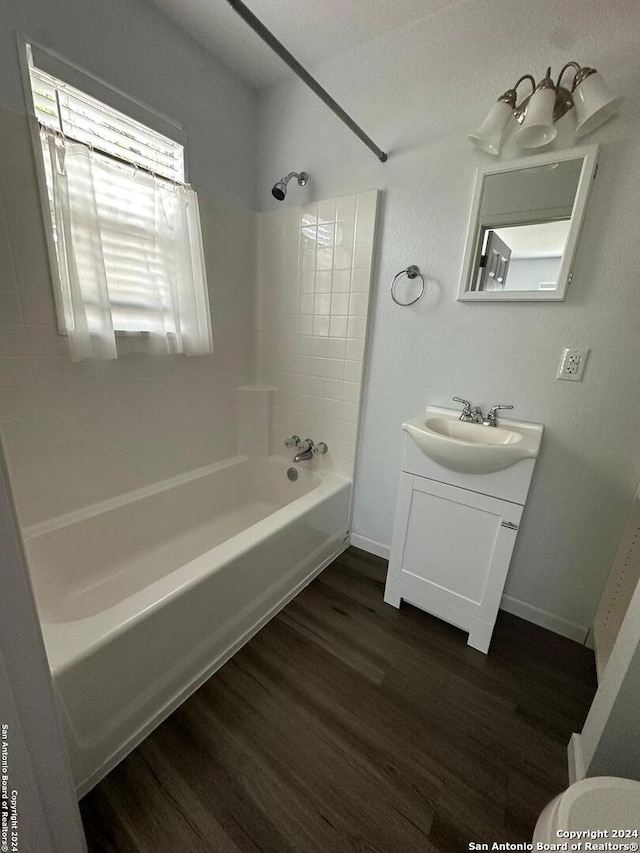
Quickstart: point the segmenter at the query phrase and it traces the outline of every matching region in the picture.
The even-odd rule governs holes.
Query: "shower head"
[[[290,180],[295,177],[297,180],[299,186],[305,186],[308,181],[308,173],[303,171],[299,173],[291,172],[275,184],[272,189],[272,195],[276,200],[281,201],[285,199],[287,191],[287,186]]]

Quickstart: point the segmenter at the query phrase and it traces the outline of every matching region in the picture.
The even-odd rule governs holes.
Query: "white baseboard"
[[[503,610],[580,643],[584,643],[589,632],[589,628],[566,620],[550,612],[508,595],[503,594],[500,607]],[[352,531],[350,538],[351,545],[388,560],[390,556],[390,546]]]
[[[508,595],[503,594],[500,607],[503,610],[554,632],[583,644],[588,634],[588,627],[571,622],[550,612]]]
[[[584,643],[585,646],[595,652],[596,650],[594,635],[593,626],[588,630],[588,633]]]
[[[382,543],[356,533],[352,532],[350,536],[350,544],[356,547],[375,555],[388,560],[390,556],[390,547]]]
[[[581,742],[581,736],[577,733],[573,733],[567,748],[568,760],[568,770],[569,780],[571,785],[585,778],[584,758],[583,757]]]

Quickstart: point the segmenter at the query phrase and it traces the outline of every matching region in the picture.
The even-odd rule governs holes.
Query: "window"
[[[184,146],[29,62],[29,71],[35,112],[38,119],[56,259],[60,327],[69,335],[72,358],[77,360],[88,357],[117,358],[115,332],[144,333],[154,339],[160,351],[194,353],[212,352],[209,308],[196,192],[184,180]]]

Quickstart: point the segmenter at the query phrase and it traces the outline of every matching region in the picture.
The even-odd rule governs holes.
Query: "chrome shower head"
[[[297,179],[298,185],[302,187],[306,185],[308,181],[308,173],[303,171],[299,173],[291,172],[275,184],[272,189],[272,194],[276,200],[281,201],[285,199],[287,191],[287,186],[290,180],[295,177]]]

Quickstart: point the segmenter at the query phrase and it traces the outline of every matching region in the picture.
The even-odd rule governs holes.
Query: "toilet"
[[[572,840],[580,840],[581,836],[568,834],[589,830],[601,830],[602,834],[581,837],[595,843],[638,843],[640,839],[640,782],[616,777],[595,777],[582,780],[572,785],[548,804],[539,817],[533,835],[534,849],[536,844],[553,845],[562,844],[568,841],[570,850]],[[611,834],[622,830],[632,833],[626,837]]]

